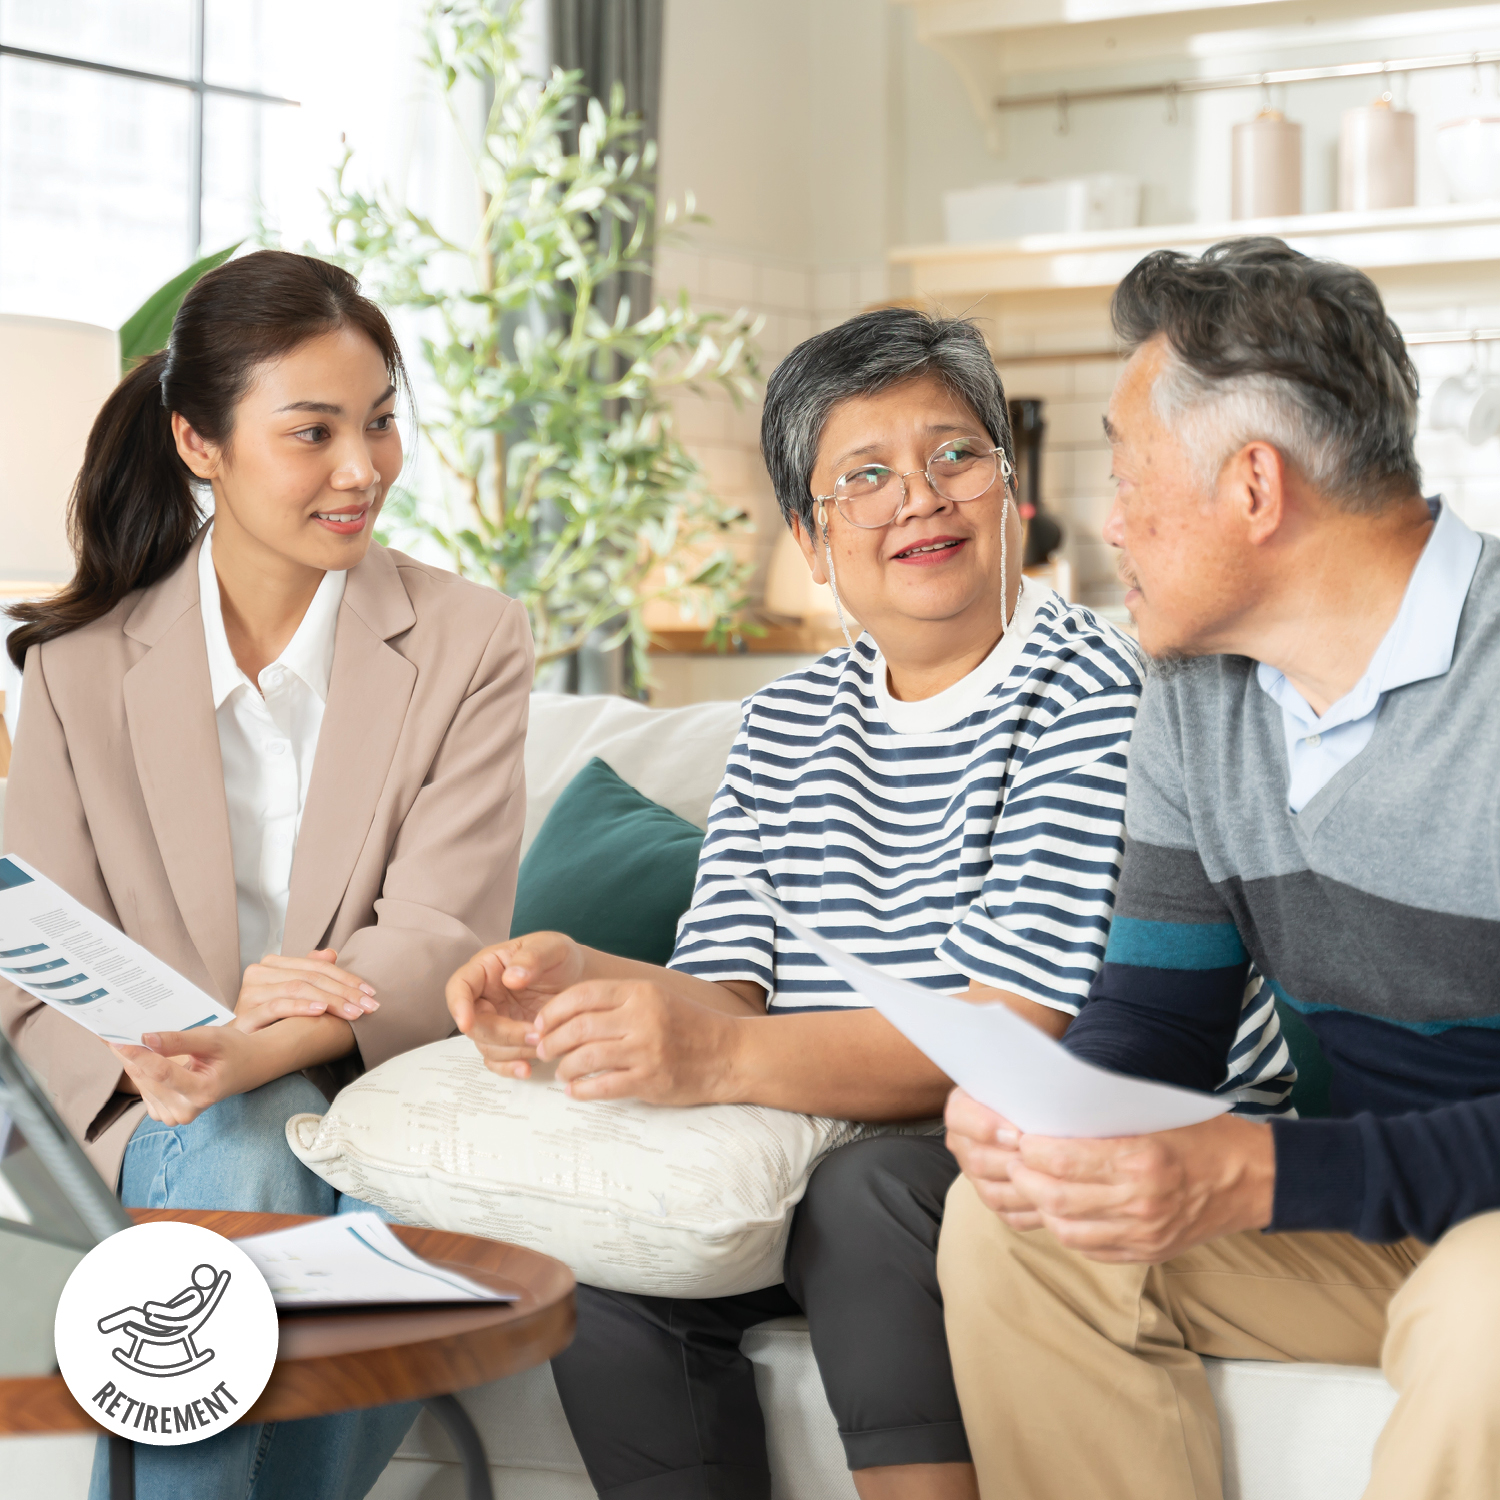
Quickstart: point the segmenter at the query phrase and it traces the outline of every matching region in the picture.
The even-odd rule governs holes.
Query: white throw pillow
[[[743,716],[739,702],[707,702],[671,709],[656,709],[619,697],[532,693],[525,751],[527,810],[522,850],[523,858],[553,803],[580,769],[597,755],[633,788],[698,827],[706,828],[709,806],[722,781],[727,757]]]
[[[631,1293],[692,1297],[731,1295],[779,1284],[792,1213],[819,1158],[879,1128],[753,1106],[657,1107],[636,1101],[574,1102],[554,1081],[504,1079],[486,1070],[473,1043],[459,1036],[400,1055],[343,1089],[325,1116],[297,1115],[285,1125],[289,1146],[302,1162],[337,1189],[386,1210],[403,1222],[510,1241],[555,1256],[587,1284]]]

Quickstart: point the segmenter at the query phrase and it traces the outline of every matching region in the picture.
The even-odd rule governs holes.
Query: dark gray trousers
[[[769,1500],[770,1482],[764,1427],[751,1363],[739,1348],[745,1330],[772,1318],[805,1313],[825,1389],[852,1469],[920,1463],[968,1462],[970,1457],[949,1362],[935,1262],[944,1198],[958,1168],[939,1137],[889,1136],[845,1145],[819,1164],[795,1213],[784,1265],[785,1285],[734,1297],[691,1299],[645,1297],[579,1286],[577,1335],[552,1365],[565,1412],[595,1488],[604,1500]]]

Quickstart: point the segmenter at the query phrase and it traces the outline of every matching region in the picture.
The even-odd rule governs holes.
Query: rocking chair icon
[[[220,1301],[230,1279],[230,1273],[202,1263],[193,1271],[191,1284],[167,1302],[146,1301],[141,1307],[128,1306],[98,1320],[99,1332],[109,1334],[123,1329],[131,1339],[130,1349],[116,1348],[111,1352],[115,1360],[139,1375],[158,1377],[173,1376],[200,1368],[214,1358],[214,1350],[198,1350],[194,1340]],[[177,1344],[182,1347],[182,1357],[174,1362],[157,1364],[144,1361],[141,1351],[148,1346],[169,1348]]]

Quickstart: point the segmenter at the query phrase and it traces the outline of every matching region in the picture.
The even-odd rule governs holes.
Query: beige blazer
[[[443,994],[447,976],[478,948],[508,936],[525,811],[523,754],[533,657],[524,607],[497,593],[374,544],[348,579],[339,615],[329,693],[293,864],[283,950],[294,955],[325,945],[380,992],[381,1008],[355,1024],[358,1054],[334,1069],[343,1078],[452,1032]],[[129,596],[106,617],[29,651],[6,803],[5,851],[19,854],[198,986],[232,1008],[239,992],[240,958],[229,826],[198,588],[198,542],[168,578]],[[144,1116],[144,1106],[116,1093],[120,1067],[109,1047],[71,1019],[0,980],[0,1022],[106,1180],[115,1183],[126,1142]]]

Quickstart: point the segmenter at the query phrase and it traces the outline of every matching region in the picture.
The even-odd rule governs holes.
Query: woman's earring
[[[817,516],[817,525],[821,529],[829,578],[829,582],[841,631],[848,647],[852,651],[854,643],[846,624],[837,587],[829,537],[825,503],[820,501]]]

